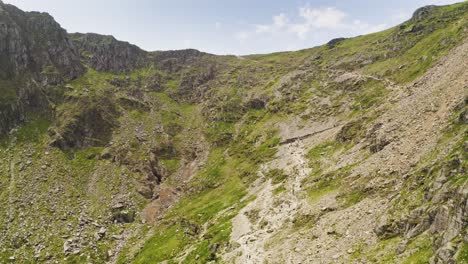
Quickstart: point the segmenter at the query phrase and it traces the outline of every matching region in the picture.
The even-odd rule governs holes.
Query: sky
[[[292,0],[78,0],[2,0],[26,11],[35,11],[48,12],[69,32],[91,32],[115,36],[118,39],[128,41],[148,51],[194,48],[203,51],[216,54],[229,54],[240,55],[266,53],[303,49],[323,44],[334,38],[355,36],[379,31],[396,25],[410,18],[412,13],[419,7],[431,4],[440,5],[462,2],[462,0]]]

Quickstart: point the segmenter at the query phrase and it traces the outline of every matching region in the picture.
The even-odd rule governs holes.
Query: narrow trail
[[[106,263],[113,264],[117,263],[118,258],[120,254],[130,239],[140,232],[142,226],[137,224],[136,228],[126,229],[124,231],[121,235],[122,237],[121,239],[117,240],[116,244],[112,249],[112,254],[108,262]],[[118,193],[126,193],[127,189],[126,187],[125,180],[126,180],[123,174],[120,175],[121,179],[120,192]],[[96,173],[92,174],[95,175]],[[142,241],[146,241],[146,238],[145,240]]]
[[[332,71],[332,74],[338,76],[335,80],[337,82],[344,82],[350,80],[369,79],[382,82],[388,90],[397,90],[401,89],[401,86],[400,86],[394,82],[387,78],[382,78],[378,76],[373,75],[365,74],[359,71],[354,71],[346,72],[338,71],[334,70],[336,71]]]
[[[13,156],[12,155],[10,162],[10,182],[8,188],[8,216],[10,220],[12,220],[14,215],[15,211],[14,205],[15,201],[14,195],[13,195],[16,184],[16,178],[17,176],[15,172],[16,168],[15,167],[16,162]],[[7,228],[7,230],[11,230],[10,229],[12,222],[13,221],[8,221]]]
[[[224,260],[228,263],[292,263],[348,263],[355,245],[376,245],[378,238],[371,228],[376,226],[379,218],[388,206],[389,199],[385,196],[369,196],[350,206],[340,207],[337,198],[338,192],[331,191],[312,204],[308,205],[301,189],[301,182],[308,174],[310,170],[304,157],[306,149],[312,146],[311,141],[322,142],[336,130],[326,128],[331,126],[325,125],[323,134],[313,132],[299,133],[293,123],[281,126],[280,131],[284,140],[278,148],[276,159],[262,166],[257,184],[257,198],[243,209],[233,220],[233,229],[231,235],[231,243],[239,246],[226,254]],[[338,82],[352,81],[364,78],[382,81],[391,92],[392,100],[384,106],[389,107],[373,124],[384,124],[375,133],[378,138],[386,138],[391,142],[382,150],[366,159],[361,159],[366,142],[361,142],[339,157],[335,164],[329,166],[335,169],[359,162],[349,173],[367,181],[362,185],[372,188],[378,188],[388,183],[386,177],[373,177],[377,174],[389,175],[396,171],[402,176],[435,147],[455,108],[463,101],[467,90],[468,77],[466,72],[468,51],[468,42],[466,42],[441,60],[430,70],[411,84],[401,88],[388,80],[353,72],[349,73],[342,72]],[[290,177],[283,185],[286,190],[278,195],[273,194],[275,189],[270,180],[266,180],[262,173],[275,168],[283,168]],[[288,220],[293,218],[296,213],[303,213],[320,216],[312,227],[303,232],[295,232]],[[363,227],[370,228],[363,232]],[[259,216],[252,219],[252,215]]]
[[[333,129],[339,126],[336,123],[334,126],[321,130],[311,133],[306,134],[301,136],[289,138],[279,143],[279,145],[291,144],[292,143],[303,140],[308,138],[322,133]]]
[[[226,255],[228,262],[243,263],[262,263],[269,258],[264,248],[270,238],[281,230],[285,224],[292,220],[296,212],[305,206],[305,200],[301,199],[300,195],[302,191],[301,186],[301,181],[311,172],[305,157],[305,149],[301,138],[289,143],[282,144],[279,148],[278,158],[271,162],[263,165],[259,172],[259,178],[254,189],[256,189],[256,199],[245,207],[240,212],[233,220],[233,230],[231,236],[232,241],[238,243],[239,247]],[[274,191],[281,184],[273,185],[270,179],[266,180],[264,173],[273,168],[284,168],[286,173],[291,176],[284,186],[287,190],[275,196]],[[258,212],[257,219],[248,219],[249,212]]]
[[[310,174],[311,169],[305,156],[310,145],[310,140],[317,140],[323,136],[332,134],[340,125],[334,121],[299,133],[289,126],[280,127],[284,140],[279,144],[277,158],[269,163],[263,164],[259,172],[259,178],[251,189],[255,189],[256,199],[241,210],[233,220],[233,227],[230,241],[239,246],[224,256],[225,262],[244,263],[262,263],[267,260],[275,259],[277,257],[273,251],[267,248],[270,240],[276,235],[280,234],[282,230],[290,228],[295,216],[298,212],[316,210],[309,205],[301,186],[302,181]],[[340,73],[341,79],[337,78],[337,82],[360,79],[373,79],[384,83],[387,88],[392,90],[400,88],[389,80],[367,75],[357,72]],[[265,177],[265,173],[272,169],[282,169],[290,177],[284,184],[272,185],[271,180]],[[282,260],[294,264],[298,260],[293,251]],[[326,199],[321,206],[334,206],[335,199]],[[286,190],[275,195],[274,189],[282,185]],[[253,213],[256,217],[250,217]]]

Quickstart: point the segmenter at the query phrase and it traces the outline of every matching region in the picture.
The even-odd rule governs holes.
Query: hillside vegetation
[[[446,263],[468,263],[467,229],[468,195],[467,153],[468,149],[468,3],[419,8],[409,21],[385,31],[348,39],[335,39],[325,45],[300,51],[238,57],[213,55],[193,50],[147,52],[113,37],[94,34],[68,34],[47,14],[23,11],[0,2],[0,22],[9,26],[0,30],[0,40],[10,41],[16,50],[0,47],[0,222],[0,263]]]

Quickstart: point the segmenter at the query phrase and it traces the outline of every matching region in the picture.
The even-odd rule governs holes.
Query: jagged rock
[[[131,80],[132,79],[122,78],[113,78],[109,80],[108,79],[108,83],[112,85],[117,87],[122,88],[130,86]]]
[[[40,78],[48,78],[51,72],[67,80],[75,78],[84,72],[84,68],[80,61],[78,54],[74,46],[69,40],[66,32],[48,13],[30,12],[24,12],[11,5],[0,3],[2,11],[2,27],[0,27],[0,39],[10,41],[7,43],[3,42],[0,46],[0,53],[8,60],[2,60],[2,64],[1,75],[7,75],[5,71],[15,74],[18,74],[26,70],[30,70]]]
[[[418,22],[426,18],[435,11],[437,7],[433,5],[429,5],[429,6],[422,7],[416,10],[413,14],[411,20]]]
[[[449,242],[443,247],[437,250],[436,254],[435,255],[431,260],[430,262],[436,264],[443,264],[441,263],[453,264],[457,263],[453,258],[457,250],[456,246],[452,243]]]
[[[112,238],[115,240],[121,240],[124,238],[120,235],[112,235]]]
[[[143,184],[139,186],[137,191],[141,194],[144,198],[149,199],[153,198],[153,188],[150,188],[153,186],[143,185]]]
[[[323,212],[331,212],[336,210],[336,208],[334,207],[330,207],[324,206],[326,207],[322,207],[321,210]]]
[[[68,253],[72,251],[72,247],[73,239],[69,239],[64,243],[63,248],[65,253]]]
[[[160,74],[156,74],[147,78],[145,81],[146,84],[145,87],[146,88],[152,91],[159,92],[163,91],[163,78]]]
[[[115,105],[110,96],[102,95],[104,96],[81,97],[74,110],[72,118],[68,116],[70,109],[64,109],[63,118],[59,118],[59,122],[55,131],[49,133],[52,138],[51,146],[58,147],[63,150],[82,148],[93,146],[104,146],[111,140],[112,130],[117,124],[117,119],[119,115]]]
[[[107,36],[91,33],[85,34],[75,33],[69,35],[73,42],[80,51],[82,55],[82,59],[86,61],[92,68],[98,71],[128,72],[145,66],[149,62],[148,53],[142,50],[136,46],[126,42],[116,40],[113,36]]]
[[[397,221],[393,219],[389,219],[387,216],[383,216],[379,221],[374,229],[374,231],[378,237],[382,237],[380,238],[385,239],[391,238],[396,236],[400,233],[403,228],[404,223]]]
[[[192,64],[198,58],[208,55],[207,53],[204,53],[194,49],[187,49],[183,50],[161,51],[153,52],[154,60],[162,63],[157,65],[162,69],[170,73],[173,73],[180,69],[180,65],[185,64]]]
[[[101,227],[97,233],[98,234],[101,236],[104,236],[106,234],[107,230],[105,227]]]
[[[205,89],[204,87],[207,83],[215,78],[216,74],[216,69],[214,65],[207,65],[202,72],[198,72],[194,73],[192,72],[184,73],[181,82],[177,91],[178,96],[186,100],[192,101],[196,101],[197,97],[198,99]]]
[[[74,46],[69,40],[65,30],[47,13],[31,12],[24,12],[11,5],[0,2],[1,15],[0,20],[0,57],[2,58],[0,68],[0,80],[2,80],[2,94],[11,93],[12,95],[8,101],[0,100],[0,134],[7,133],[10,128],[19,123],[25,121],[25,112],[32,111],[46,115],[50,114],[51,107],[42,88],[49,85],[61,84],[65,81],[72,80],[85,72],[85,68],[81,63],[77,52]]]
[[[111,150],[109,148],[105,148],[101,153],[99,156],[99,159],[106,160],[111,159],[112,157]]]
[[[332,256],[333,257],[331,258],[335,260],[340,258],[342,256],[340,254],[336,254]]]
[[[468,109],[467,109],[461,113],[459,117],[459,122],[462,124],[468,124]]]
[[[112,221],[119,223],[129,223],[134,222],[135,218],[135,211],[129,207],[129,206],[122,203],[118,203],[113,206],[112,207],[111,212],[112,210]]]
[[[363,133],[362,128],[362,121],[360,120],[356,120],[358,121],[353,121],[346,124],[345,124],[336,136],[336,139],[341,142],[346,142],[354,140],[357,140],[362,134]]]
[[[439,262],[449,262],[456,257],[448,243],[460,243],[466,224],[465,157],[460,145],[466,114],[453,121],[451,114],[464,111],[451,107],[463,98],[457,73],[466,73],[455,66],[457,74],[437,69],[446,65],[445,60],[455,60],[454,66],[463,63],[447,49],[464,42],[463,8],[454,17],[440,16],[440,21],[424,18],[424,26],[434,26],[434,33],[411,20],[397,29],[351,41],[336,39],[327,44],[335,50],[324,47],[292,53],[240,57],[211,55],[192,50],[148,53],[109,37],[90,34],[73,36],[85,66],[106,72],[91,72],[64,87],[60,83],[73,77],[57,70],[58,63],[46,64],[38,63],[38,70],[24,66],[18,75],[1,53],[0,76],[5,71],[24,78],[25,83],[7,82],[0,88],[13,87],[22,94],[5,108],[0,108],[0,127],[12,120],[29,121],[24,105],[50,108],[44,125],[35,123],[12,130],[0,147],[0,197],[6,204],[0,213],[5,213],[4,230],[0,230],[2,257],[15,253],[16,258],[35,256],[37,242],[44,242],[43,256],[52,250],[58,259],[43,262],[77,261],[112,262],[121,254],[125,259],[127,239],[139,241],[131,253],[140,258],[139,248],[152,232],[140,223],[122,224],[140,219],[151,224],[161,221],[163,227],[176,228],[177,236],[185,236],[183,246],[168,254],[179,258],[165,261],[183,261],[195,244],[202,242],[209,250],[197,257],[200,262],[217,261],[231,263],[230,259],[219,259],[229,244],[237,245],[234,256],[237,261],[261,263],[257,258],[292,257],[291,262],[310,261],[338,262],[375,260],[354,258],[352,246],[361,244],[359,257],[382,256],[380,250],[389,251],[397,262],[413,253],[413,243],[407,253],[403,244],[387,243],[385,239],[394,236],[417,243],[421,234],[429,236]],[[20,49],[15,61],[28,65],[32,57],[45,58],[59,46],[53,38],[46,46],[35,46],[42,55],[21,57],[34,51]],[[280,189],[261,178],[271,167],[285,167],[290,176]],[[429,160],[424,171],[413,172],[426,164],[426,156],[434,156],[447,161],[443,168],[437,167],[437,161]],[[40,28],[39,33],[44,33],[49,27],[39,19],[24,22]],[[377,225],[375,234],[369,231],[375,216],[389,217]],[[258,210],[255,221],[247,222],[242,212]],[[26,243],[15,243],[11,237],[24,233]],[[63,252],[56,252],[56,244],[64,242],[63,249],[69,257],[63,261]],[[374,122],[378,122],[374,133],[364,134]],[[0,38],[0,51],[11,40]],[[99,225],[85,214],[99,215]],[[27,159],[33,159],[35,166],[23,167]],[[417,78],[417,83],[403,87],[411,78]],[[115,247],[107,254],[116,258],[106,259],[107,246]],[[23,138],[29,133],[39,140],[33,141]],[[49,122],[52,126],[48,135],[43,133]],[[106,227],[120,233],[111,237]],[[147,203],[148,212],[137,213]],[[50,138],[53,146],[45,146],[44,141]],[[321,156],[308,151],[316,147]],[[461,50],[454,55],[466,54],[466,47]],[[99,160],[93,159],[103,147]],[[432,44],[427,52],[422,44]],[[376,61],[380,62],[369,67],[362,66]],[[156,230],[156,234],[166,235],[164,230]],[[366,247],[374,242],[385,245]],[[38,148],[38,153],[29,152],[32,147]],[[0,32],[4,27],[0,13]],[[26,33],[21,38],[35,38]],[[361,115],[359,121],[348,120]]]
[[[266,95],[260,95],[260,96],[252,98],[246,103],[246,107],[249,108],[260,110],[265,108],[267,103],[268,103],[269,99]]]
[[[95,234],[94,236],[96,240],[100,240],[105,237],[107,230],[105,227],[101,227]]]
[[[427,207],[423,207],[415,210],[411,212],[407,220],[406,228],[406,238],[411,238],[416,236],[420,234],[429,228],[431,224],[431,218],[427,211]]]
[[[327,44],[326,43],[327,47],[331,49],[332,48],[336,47],[336,45],[345,40],[347,39],[345,38],[337,38],[330,40]]]

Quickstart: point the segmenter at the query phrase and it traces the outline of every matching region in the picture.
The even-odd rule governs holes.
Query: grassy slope
[[[86,75],[70,83],[66,94],[71,100],[57,108],[62,118],[66,119],[75,114],[73,104],[86,94],[92,96],[112,92],[115,99],[122,97],[133,98],[130,90],[120,90],[107,83],[110,78],[125,79],[128,75],[133,83],[156,74],[163,75],[163,92],[145,92],[144,104],[150,105],[151,111],[137,109],[125,110],[118,123],[126,124],[113,133],[114,146],[131,149],[130,160],[144,160],[149,147],[162,143],[163,138],[152,130],[156,121],[174,130],[167,131],[180,153],[202,130],[213,147],[207,164],[189,183],[190,193],[176,204],[154,229],[155,233],[135,256],[126,247],[119,259],[120,263],[127,263],[130,258],[136,263],[179,259],[189,263],[202,263],[219,258],[213,245],[228,246],[231,225],[230,220],[252,197],[245,198],[249,184],[255,179],[258,166],[272,157],[279,140],[275,131],[271,129],[270,122],[302,114],[308,108],[312,113],[303,117],[336,115],[344,119],[365,115],[372,116],[372,107],[385,98],[385,89],[382,83],[377,81],[366,82],[353,91],[345,91],[340,85],[332,87],[321,85],[328,80],[327,70],[357,70],[402,84],[408,83],[422,74],[465,36],[467,3],[441,8],[435,16],[444,18],[439,21],[429,18],[417,24],[425,26],[421,32],[411,32],[415,22],[409,21],[398,27],[381,32],[342,41],[332,48],[325,46],[301,51],[249,56],[244,60],[228,57],[205,60],[221,64],[219,74],[210,84],[209,98],[200,104],[174,100],[185,72],[199,71],[199,66],[185,69],[181,72],[171,75],[154,68],[141,70],[128,74],[99,73],[89,69]],[[78,215],[84,200],[88,207],[85,211],[95,219],[108,215],[113,196],[121,193],[121,185],[128,185],[136,208],[142,209],[145,202],[134,190],[134,186],[143,176],[122,165],[89,158],[102,152],[102,148],[94,148],[68,153],[48,148],[47,121],[37,120],[25,125],[7,139],[1,149],[0,200],[4,205],[20,196],[20,203],[14,211],[16,220],[9,223],[6,208],[1,209],[0,230],[10,229],[0,252],[0,262],[5,262],[12,255],[24,254],[25,261],[33,261],[35,257],[30,245],[43,242],[51,255],[60,260],[64,259],[62,235],[70,235],[69,223],[75,229],[78,225]],[[126,225],[110,225],[108,238],[97,243],[97,250],[86,245],[83,256],[66,257],[66,262],[84,262],[87,256],[100,261],[106,259],[107,250],[115,243],[109,236],[136,227],[138,223]],[[349,147],[351,143],[325,142],[308,153],[311,162],[316,163]],[[312,202],[319,195],[338,188],[339,177],[330,181],[317,171],[310,177],[319,177],[319,183],[310,187]],[[294,82],[286,81],[280,98],[274,97],[283,81],[283,76],[298,68],[310,71],[309,75],[299,81],[299,87],[291,88]],[[266,94],[270,100],[264,111],[240,107],[248,96]],[[318,109],[310,99],[314,96],[332,98],[331,109]],[[135,140],[133,133],[138,126],[151,136],[151,144],[141,144]],[[177,155],[162,161],[171,172],[176,170],[182,157]],[[364,194],[357,192],[343,195],[349,205],[358,201]],[[36,230],[31,238],[22,233],[17,246],[9,242],[17,240],[17,230]],[[353,106],[348,112],[337,109],[342,101],[351,101]],[[423,250],[410,258],[425,259],[433,253]],[[31,165],[20,172],[18,167],[23,165],[31,149]],[[11,168],[22,178],[13,182]],[[39,256],[39,261],[49,258],[44,250]],[[204,112],[204,120],[200,120],[196,110]],[[393,241],[383,241],[374,251],[380,248]],[[31,190],[43,196],[30,198]],[[62,214],[71,214],[63,220],[56,219]],[[17,217],[21,211],[27,212],[25,218]],[[90,238],[97,230],[86,230]],[[7,102],[14,95],[5,92]],[[50,223],[49,228],[41,229],[43,223]],[[51,192],[55,188],[61,189],[55,194]],[[423,247],[427,243],[415,241]],[[94,190],[88,192],[90,184]],[[100,177],[92,178],[97,172]],[[42,164],[47,167],[43,173]]]
[[[462,40],[465,35],[460,33],[466,29],[466,10],[468,5],[466,3],[440,8],[434,16],[443,18],[434,23],[434,18],[428,18],[420,22],[409,21],[395,28],[378,33],[346,40],[340,43],[334,48],[321,47],[295,52],[278,53],[269,55],[249,55],[247,59],[263,64],[276,65],[299,65],[314,56],[320,56],[313,64],[317,64],[322,68],[328,67],[337,69],[360,70],[364,73],[388,79],[400,84],[407,84],[422,74],[428,69],[443,55]],[[163,260],[176,256],[184,249],[184,245],[211,244],[219,240],[202,239],[195,242],[182,237],[179,243],[175,243],[178,239],[166,232],[174,233],[177,229],[170,229],[166,231],[161,231],[147,242],[145,246],[137,256],[136,263],[144,263],[150,259]],[[385,92],[383,83],[376,81],[365,84],[350,96],[356,106],[348,117],[358,116],[364,113],[369,114],[369,110],[380,101],[385,99]],[[308,152],[312,163],[319,157],[326,158],[351,145],[334,142],[326,142]],[[312,201],[318,198],[317,196],[334,189],[340,188],[339,179],[335,177],[330,181],[316,170],[315,174],[322,183],[311,187]],[[229,193],[223,193],[224,189],[224,185],[207,193],[198,194],[189,201],[201,199],[206,195],[216,194],[216,200],[212,201],[208,200],[203,204],[196,203],[196,208],[211,208],[212,204],[218,204],[224,201],[232,201]],[[343,193],[344,202],[349,206],[361,200],[366,194],[358,190],[348,193]],[[207,254],[205,249],[197,247],[188,257],[186,261],[194,261],[190,256],[199,255],[198,263],[205,263]],[[433,254],[429,251],[419,251],[406,261],[413,264],[416,259],[426,259]],[[276,84],[279,78],[272,76],[267,84],[260,90],[267,92]],[[185,217],[191,210],[174,209],[171,216],[176,214],[180,217]],[[193,203],[183,200],[177,208],[193,208]],[[311,93],[300,92],[299,102],[306,102]],[[215,211],[207,210],[209,218],[204,220],[212,220],[221,209]],[[423,25],[423,30],[416,33],[409,32],[416,25]],[[371,64],[360,60],[362,53],[371,59]],[[298,102],[288,102],[283,108],[292,109]],[[164,247],[169,244],[174,245],[169,255]],[[333,93],[334,91],[319,91],[319,94]],[[231,144],[228,148],[236,149],[236,144]],[[227,233],[224,237],[224,242],[228,241]],[[416,241],[415,244],[423,245],[425,243]],[[228,172],[225,177],[233,177]],[[249,139],[243,137],[239,137],[244,141]],[[201,174],[203,178],[211,176]]]

